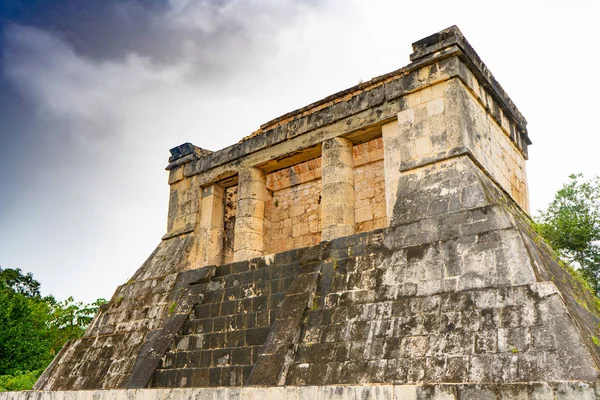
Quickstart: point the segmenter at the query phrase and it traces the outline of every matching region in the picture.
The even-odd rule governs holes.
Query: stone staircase
[[[299,272],[298,253],[301,249],[277,254],[274,258],[267,257],[219,266],[215,276],[207,286],[204,299],[201,304],[195,305],[192,311],[172,342],[151,382],[152,387],[240,386],[246,383],[268,335],[277,317],[286,292]]]

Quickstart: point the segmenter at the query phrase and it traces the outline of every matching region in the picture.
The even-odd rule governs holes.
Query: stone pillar
[[[264,251],[264,239],[263,234],[264,226],[265,204],[267,195],[266,188],[266,177],[264,172],[257,168],[248,168],[240,170],[238,178],[237,207],[234,233],[235,237],[234,242],[234,261],[246,260],[252,258],[262,256]]]
[[[167,227],[167,232],[163,238],[165,240],[184,234],[190,233],[194,231],[198,224],[200,212],[201,194],[201,189],[199,185],[197,176],[188,176],[184,174],[184,170],[188,167],[189,163],[211,153],[210,151],[200,148],[189,143],[185,143],[170,150],[171,154],[167,168],[169,172],[169,182],[170,187],[169,204]]]
[[[199,244],[200,248],[199,255],[199,266],[214,265],[222,264],[223,250],[224,222],[225,203],[224,198],[225,189],[216,183],[207,187],[202,188],[201,211],[199,230]]]
[[[387,223],[390,224],[392,217],[397,197],[397,191],[399,179],[401,174],[400,169],[402,145],[402,141],[397,120],[395,120],[382,126],[382,135],[384,150],[384,171],[385,185],[386,207]]]
[[[352,235],[355,231],[354,188],[353,145],[350,140],[339,137],[323,141],[322,152],[322,197],[321,201],[322,223],[322,240],[329,240],[344,236]]]

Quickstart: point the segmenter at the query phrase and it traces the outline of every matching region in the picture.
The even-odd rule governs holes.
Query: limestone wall
[[[379,138],[354,146],[353,150],[354,156],[354,176],[355,198],[355,211],[356,233],[387,227],[386,207],[385,200],[385,184],[383,155],[383,138]]]
[[[511,140],[511,129],[514,133],[514,126],[504,117],[505,126],[500,126],[494,117],[459,79],[452,79],[415,92],[406,96],[405,108],[398,114],[398,131],[387,130],[387,140],[397,149],[397,153],[390,152],[390,156],[400,158],[395,163],[403,172],[459,154],[470,152],[474,158],[484,169],[526,212],[529,208],[525,168],[525,154]],[[485,95],[485,91],[478,86],[479,90]]]
[[[422,297],[401,297],[396,300],[378,302],[369,297],[369,285],[356,286],[363,291],[354,292],[356,299],[340,306],[338,301],[331,301],[322,309],[307,312],[307,319],[312,322],[327,317],[331,322],[311,325],[305,332],[296,356],[296,362],[290,370],[288,383],[294,385],[315,385],[332,383],[347,384],[358,381],[375,383],[468,382],[493,383],[555,380],[558,374],[565,377],[578,373],[568,357],[578,357],[577,353],[560,350],[565,344],[557,341],[556,333],[566,327],[566,315],[554,314],[560,301],[556,290],[552,285],[539,284],[509,288],[480,290]],[[594,374],[590,371],[588,378],[593,380]]]
[[[170,175],[170,193],[168,217],[167,232],[175,233],[193,229],[198,221],[200,209],[201,193],[201,188],[197,185],[197,180],[192,177],[184,177],[182,173],[184,168],[180,168]]]
[[[321,241],[321,218],[320,214],[321,186],[321,158],[319,157],[267,175],[267,187],[271,192],[266,206],[265,221],[265,253],[270,254],[316,244]]]
[[[466,154],[443,162],[422,167],[401,177],[392,227],[336,239],[308,248],[293,250],[266,257],[221,266],[206,291],[203,304],[196,307],[173,342],[154,378],[155,386],[187,386],[248,385],[258,359],[268,353],[267,349],[282,341],[282,349],[291,349],[291,356],[277,358],[286,361],[269,372],[273,381],[289,385],[343,385],[357,382],[373,384],[383,383],[416,384],[475,382],[482,384],[531,381],[594,380],[599,376],[587,343],[555,284],[538,280],[536,269],[548,270],[549,265],[538,265],[523,241],[512,210],[505,208],[506,197]],[[309,294],[308,288],[292,284],[307,269],[318,270],[318,278],[313,298],[286,309],[282,305],[284,300],[299,293]],[[297,324],[277,324],[282,315],[297,312],[303,317]],[[599,323],[597,316],[589,313],[580,317]],[[438,207],[438,201],[447,204],[457,202],[456,208]],[[297,338],[297,346],[289,347],[285,338]]]
[[[173,399],[188,400],[202,399],[207,400],[346,400],[366,399],[387,400],[517,400],[525,399],[546,400],[595,400],[600,398],[596,393],[600,393],[600,389],[595,382],[567,381],[566,382],[548,383],[490,384],[486,385],[475,384],[415,385],[359,385],[337,386],[302,386],[223,388],[151,389],[89,391],[69,392],[65,391],[51,392],[8,392],[0,393],[0,400],[115,400],[120,399],[165,400]]]
[[[321,157],[319,157],[267,175],[267,188],[270,192],[265,211],[265,255],[316,244],[321,241],[321,200],[322,196],[321,167]],[[353,146],[354,170],[354,191],[356,232],[365,232],[387,226],[385,203],[385,186],[383,156],[383,140],[379,138]]]
[[[502,126],[484,108],[477,97],[463,85],[467,109],[465,113],[469,119],[469,133],[465,138],[468,146],[474,156],[493,177],[525,211],[529,211],[529,201],[527,188],[525,158],[523,154],[511,139],[511,132],[514,132],[514,125],[502,114]],[[478,85],[480,98],[490,98],[490,96]]]
[[[232,264],[221,265],[207,290],[202,304],[197,304],[172,342],[153,378],[151,386],[159,387],[241,386],[248,378],[270,330],[277,317],[286,292],[299,270],[298,251],[280,253],[276,258],[237,262]]]

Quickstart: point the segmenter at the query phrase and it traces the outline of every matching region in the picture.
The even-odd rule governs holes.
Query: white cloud
[[[108,295],[140,265],[164,232],[168,189],[164,169],[170,148],[187,141],[215,151],[240,139],[268,120],[350,86],[407,64],[411,42],[456,23],[530,121],[530,133],[533,140],[529,165],[533,209],[545,205],[570,172],[599,173],[595,153],[599,144],[594,111],[600,107],[596,94],[600,89],[593,77],[593,64],[599,62],[593,35],[584,35],[595,26],[596,4],[576,9],[548,7],[542,3],[493,2],[493,9],[482,6],[480,2],[410,2],[329,0],[325,2],[260,0],[210,1],[173,0],[167,10],[145,10],[132,1],[117,5],[111,13],[125,23],[95,21],[91,32],[80,32],[81,41],[51,29],[14,24],[5,31],[4,68],[10,83],[34,105],[29,116],[48,128],[36,133],[44,142],[43,154],[26,153],[29,175],[17,175],[21,185],[15,192],[19,205],[0,234],[0,265],[33,271],[46,289],[62,298],[70,295],[87,300]],[[579,22],[565,25],[569,18]]]
[[[157,67],[147,58],[132,54],[119,61],[96,61],[79,56],[70,45],[48,32],[34,27],[14,25],[8,28],[6,32],[7,49],[5,55],[5,72],[8,79],[24,94],[36,103],[46,117],[91,119],[101,116],[112,114],[127,116],[120,105],[151,86],[180,85],[188,67],[184,63]]]

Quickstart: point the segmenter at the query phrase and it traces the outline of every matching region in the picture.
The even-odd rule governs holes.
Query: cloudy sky
[[[270,0],[3,0],[0,4],[0,265],[35,273],[45,293],[87,301],[111,296],[117,285],[126,281],[157,245],[166,228],[168,191],[166,165],[170,148],[188,141],[213,151],[236,142],[268,120],[350,86],[408,64],[412,42],[456,23],[528,120],[532,142],[528,165],[532,210],[544,208],[570,173],[600,174],[599,147],[600,80],[596,76],[600,58],[596,34],[600,4],[596,1],[496,1]]]

